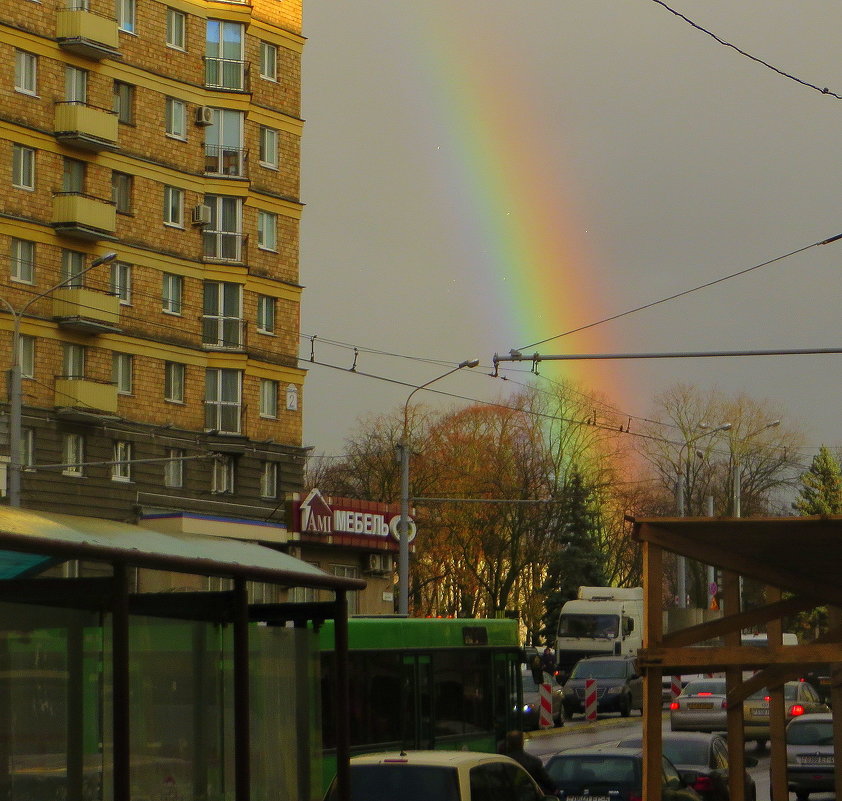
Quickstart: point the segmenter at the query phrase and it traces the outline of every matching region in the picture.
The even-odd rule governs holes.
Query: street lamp
[[[693,443],[702,438],[732,428],[731,423],[725,423],[709,429],[706,424],[699,424],[699,427],[706,429],[693,437],[686,439],[679,450],[677,469],[676,505],[679,518],[686,516],[685,494],[683,460],[682,456],[684,449],[688,447]],[[678,604],[679,608],[686,608],[686,557],[679,555],[677,562],[678,579],[677,584]],[[689,485],[689,459],[688,457],[687,474],[687,482]]]
[[[0,303],[5,306],[13,317],[12,350],[11,366],[8,371],[9,381],[9,456],[8,491],[9,507],[20,507],[20,493],[22,468],[20,449],[22,437],[22,382],[20,358],[20,329],[23,316],[32,304],[64,286],[71,283],[92,269],[112,261],[118,257],[116,252],[110,252],[93,260],[88,266],[28,300],[18,311],[5,298],[0,298]]]
[[[400,452],[401,470],[401,511],[399,525],[399,599],[398,614],[408,616],[409,578],[409,537],[408,533],[409,517],[409,454],[408,431],[408,411],[409,403],[413,395],[420,390],[464,368],[475,368],[479,363],[478,358],[460,362],[457,366],[425,383],[414,388],[409,394],[404,404],[402,436],[398,448]]]

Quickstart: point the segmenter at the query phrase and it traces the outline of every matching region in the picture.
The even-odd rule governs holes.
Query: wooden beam
[[[744,723],[742,703],[735,706],[729,706],[726,712],[726,719],[729,761],[729,798],[733,801],[745,801],[745,786],[744,779],[745,761],[744,738]],[[723,571],[723,595],[724,611],[728,616],[740,613],[740,594],[739,577],[731,571]],[[741,682],[742,674],[741,668],[738,663],[726,668],[726,693],[735,690]],[[741,631],[732,629],[724,633],[725,646],[722,651],[735,652],[742,650],[740,645]],[[691,648],[684,651],[695,651],[708,649]]]
[[[662,801],[662,746],[661,671],[656,667],[644,673],[644,699],[642,740],[647,746],[644,750],[642,796],[649,801]],[[658,646],[662,639],[663,631],[662,624],[663,552],[659,546],[648,542],[643,542],[644,623],[643,644],[649,646]]]
[[[747,646],[726,646],[677,648],[655,647],[641,649],[638,653],[638,666],[643,673],[650,668],[657,668],[667,673],[674,672],[674,674],[722,671],[729,667],[739,667],[745,670],[761,669],[771,665],[793,666],[821,665],[829,662],[842,661],[842,644],[838,643],[812,644],[775,648]]]

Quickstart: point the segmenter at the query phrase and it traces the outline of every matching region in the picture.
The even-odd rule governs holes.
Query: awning
[[[214,536],[166,532],[111,520],[6,507],[0,507],[0,578],[19,578],[31,575],[52,562],[65,559],[86,559],[119,563],[127,566],[274,583],[288,586],[351,590],[365,587],[364,580],[334,576],[288,554],[254,543]]]

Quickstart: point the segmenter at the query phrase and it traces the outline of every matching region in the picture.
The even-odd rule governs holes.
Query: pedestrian
[[[506,733],[504,753],[519,763],[532,777],[538,784],[546,795],[556,795],[557,792],[553,781],[545,769],[541,760],[537,757],[524,751],[524,741],[523,732],[519,730],[513,730]]]
[[[555,657],[551,648],[548,645],[545,649],[541,658],[543,672],[554,675],[556,670],[556,662]]]

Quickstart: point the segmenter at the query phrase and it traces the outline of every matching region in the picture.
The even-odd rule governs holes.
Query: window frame
[[[244,345],[244,329],[243,306],[244,287],[240,283],[213,280],[203,282],[202,336],[202,346],[230,350],[241,350]],[[236,305],[235,314],[229,314],[231,304]],[[236,337],[231,338],[232,329]]]
[[[264,250],[272,252],[277,252],[277,242],[278,214],[265,210],[259,209],[257,213],[257,243],[258,249]]]
[[[260,481],[260,497],[266,499],[276,499],[278,496],[278,462],[268,460],[263,462]]]
[[[84,286],[85,253],[67,248],[62,248],[61,257],[60,275],[64,282],[61,288],[69,288],[78,289]]]
[[[26,145],[17,143],[13,143],[12,164],[12,186],[19,189],[23,189],[27,191],[34,191],[36,179],[36,150]]]
[[[278,381],[271,379],[261,378],[259,385],[259,417],[266,419],[277,419],[279,406],[279,396],[280,390]]]
[[[265,126],[260,126],[259,141],[259,164],[264,167],[276,170],[279,168],[278,155],[279,130]]]
[[[10,281],[32,285],[35,281],[36,242],[27,240],[17,237],[10,237]],[[28,254],[23,253],[28,250]]]
[[[235,491],[235,465],[233,457],[227,454],[216,455],[213,461],[211,475],[211,494],[233,494]]]
[[[276,313],[277,299],[272,296],[258,294],[257,299],[256,326],[256,331],[261,334],[274,335],[275,331]]]
[[[266,80],[277,82],[278,68],[278,56],[279,50],[278,46],[264,40],[260,40],[259,67],[259,71],[260,77]]]
[[[163,483],[165,488],[180,488],[184,486],[184,464],[185,450],[177,448],[169,448],[167,451],[168,460],[164,463],[164,470]]]
[[[185,190],[179,187],[168,185],[164,185],[163,222],[165,226],[183,229],[184,225]]]
[[[136,0],[116,0],[116,16],[119,30],[128,33],[136,34]]]
[[[165,100],[165,136],[183,141],[187,141],[188,135],[187,112],[187,105],[185,101],[179,98],[168,96]]]
[[[162,312],[166,314],[177,316],[182,316],[184,291],[184,277],[178,274],[164,272],[162,275]],[[177,299],[171,290],[177,288]]]
[[[120,261],[114,261],[110,266],[110,273],[109,286],[111,294],[117,296],[121,305],[131,305],[132,297],[132,265],[126,262]]]
[[[133,355],[117,351],[112,351],[112,381],[117,387],[117,391],[119,395],[133,395]]]
[[[187,16],[183,11],[170,7],[166,7],[165,35],[165,45],[170,48],[186,52],[187,32]],[[179,24],[172,24],[178,19]]]
[[[114,440],[113,459],[111,477],[111,481],[127,482],[131,482],[131,461],[133,457],[133,443],[125,440]]]
[[[112,170],[112,201],[118,214],[132,214],[133,186],[133,175],[115,170]]]
[[[84,458],[85,446],[84,435],[74,432],[64,432],[62,436],[62,475],[74,477],[84,477]]]
[[[14,69],[14,91],[20,93],[30,96],[37,97],[37,88],[38,56],[26,50],[15,48]]]
[[[77,343],[67,342],[62,342],[62,376],[67,379],[78,380],[84,380],[85,374],[86,351],[85,346]]]
[[[86,104],[88,95],[88,70],[70,65],[65,65],[65,80],[64,85],[65,101],[71,103]]]
[[[20,376],[24,379],[34,379],[35,375],[35,357],[36,337],[24,334],[20,334],[18,340],[18,364],[20,368]]]
[[[227,262],[240,262],[242,258],[243,216],[243,198],[227,195],[206,194],[204,198],[205,205],[211,207],[211,223],[203,228],[202,254],[204,259]],[[229,224],[233,218],[233,228],[222,228],[227,216]]]
[[[115,80],[113,86],[113,109],[117,116],[119,123],[130,125],[134,125],[134,110],[135,86],[123,81]]]
[[[243,371],[232,368],[207,368],[205,376],[205,430],[235,434],[240,434],[242,429],[243,396],[242,392],[243,380]],[[229,421],[225,419],[232,410],[235,412],[235,426],[228,426]],[[233,389],[235,390],[231,398],[227,397],[228,391],[232,387],[226,379],[234,379]]]
[[[183,363],[170,361],[164,362],[164,399],[166,402],[184,404],[185,398],[186,367]]]

